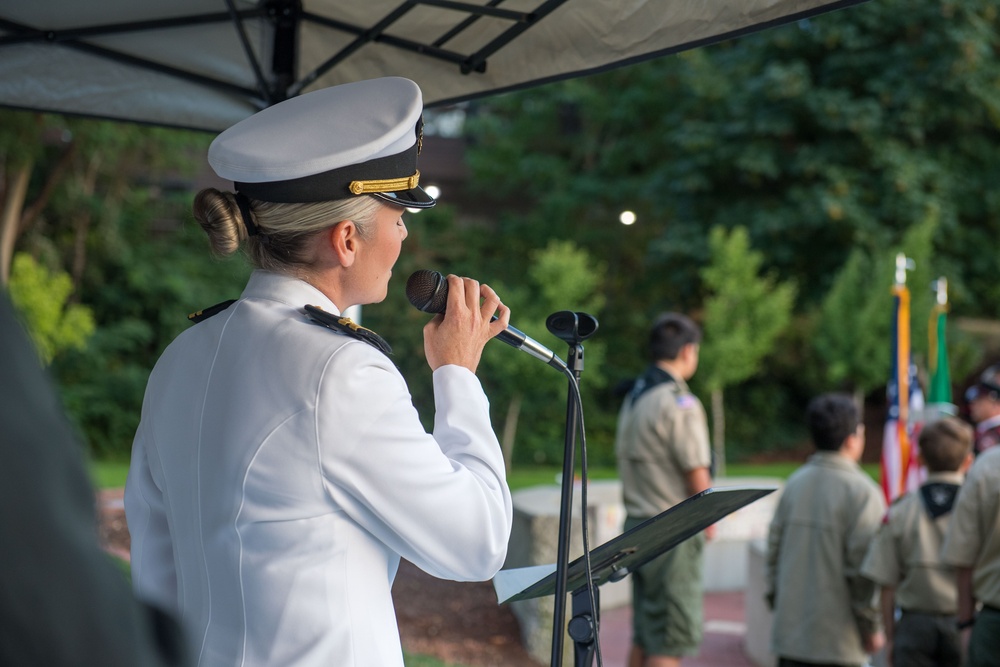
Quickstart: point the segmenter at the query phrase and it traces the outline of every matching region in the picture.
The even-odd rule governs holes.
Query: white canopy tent
[[[281,99],[340,83],[386,75],[406,76],[421,85],[427,106],[437,106],[602,70],[688,49],[861,2],[856,0],[419,0],[173,0],[164,3],[145,0],[0,0],[0,106],[73,114],[178,127],[218,131]]]

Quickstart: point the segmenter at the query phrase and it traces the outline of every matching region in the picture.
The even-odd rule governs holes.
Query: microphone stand
[[[597,319],[585,313],[561,311],[549,316],[545,324],[550,332],[569,344],[566,372],[570,377],[567,405],[565,438],[556,570],[551,667],[561,667],[563,656],[563,629],[565,621],[568,558],[572,524],[572,508],[575,466],[575,450],[581,406],[576,399],[578,394],[572,384],[578,385],[584,366],[584,351],[582,341],[594,334],[598,326]],[[599,609],[591,609],[589,586],[584,586],[573,593],[573,615],[568,630],[575,643],[575,664],[584,667],[591,665],[596,641],[596,625]],[[581,511],[586,514],[588,508],[584,506]],[[597,590],[595,586],[594,593],[596,600]],[[584,531],[588,527],[584,520]]]

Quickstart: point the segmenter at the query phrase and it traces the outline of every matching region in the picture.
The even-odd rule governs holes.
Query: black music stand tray
[[[572,592],[573,615],[568,625],[568,631],[575,644],[576,664],[582,667],[591,665],[597,638],[594,631],[599,614],[598,587],[610,581],[617,581],[644,564],[741,508],[775,491],[778,487],[732,487],[708,488],[590,551],[594,599],[598,609],[591,608],[585,560],[582,556],[571,562],[567,569],[567,590]],[[499,603],[530,599],[554,594],[556,590],[556,564],[501,570],[493,580]]]

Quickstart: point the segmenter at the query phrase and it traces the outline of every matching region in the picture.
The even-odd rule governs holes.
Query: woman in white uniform
[[[458,580],[489,580],[503,564],[513,515],[501,452],[490,423],[487,398],[474,374],[485,342],[508,326],[509,312],[491,288],[450,275],[447,311],[424,327],[426,357],[433,374],[436,412],[433,434],[424,431],[404,381],[376,335],[339,316],[349,305],[381,302],[407,232],[401,217],[405,207],[429,207],[435,203],[418,185],[421,101],[419,88],[407,79],[387,78],[332,87],[283,102],[240,122],[218,136],[209,150],[209,161],[220,176],[234,181],[235,193],[203,190],[195,200],[195,213],[217,253],[228,254],[243,246],[256,268],[239,300],[204,313],[168,347],[152,371],[134,444],[125,497],[135,591],[140,598],[179,614],[197,664],[204,666],[363,666],[403,664],[390,589],[401,556],[436,577]]]

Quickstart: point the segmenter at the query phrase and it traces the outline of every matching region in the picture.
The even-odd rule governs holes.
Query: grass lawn
[[[120,488],[124,487],[129,465],[128,461],[91,461],[89,466],[92,482],[96,488],[103,489]]]
[[[796,461],[747,464],[731,463],[727,465],[727,477],[772,477],[784,480],[803,464]],[[517,467],[508,475],[508,483],[511,489],[515,490],[538,485],[557,484],[562,472],[561,468],[541,466]],[[588,474],[590,480],[617,479],[617,470],[612,467],[589,467]],[[877,482],[880,474],[879,464],[865,464],[861,467]]]
[[[508,477],[508,482],[512,490],[547,484],[555,485],[562,472],[560,468],[553,466],[516,467]],[[798,462],[770,462],[758,464],[748,464],[732,463],[728,464],[728,477],[773,477],[785,479],[802,464]],[[98,488],[120,488],[124,486],[129,463],[118,461],[93,461],[90,466],[93,483]],[[617,470],[612,467],[592,467],[587,470],[591,480],[617,479]],[[875,481],[879,480],[879,464],[863,464],[863,468]]]

